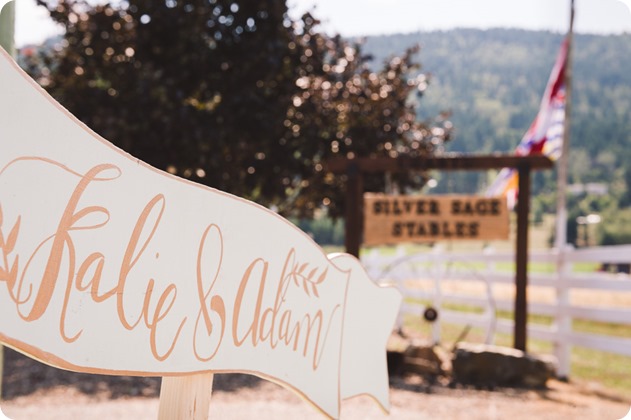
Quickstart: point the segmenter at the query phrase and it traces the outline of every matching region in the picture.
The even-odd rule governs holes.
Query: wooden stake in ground
[[[0,401],[2,401],[2,388],[3,376],[4,356],[4,347],[0,345]]]
[[[214,375],[211,373],[202,373],[184,376],[163,377],[161,387],[158,420],[204,420],[208,419],[213,379]]]

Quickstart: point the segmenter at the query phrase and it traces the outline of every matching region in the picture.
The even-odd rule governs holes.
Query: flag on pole
[[[560,159],[562,152],[566,96],[565,73],[567,62],[569,39],[565,38],[549,78],[537,115],[515,150],[515,155],[522,156],[543,154],[554,160]],[[517,171],[512,168],[503,168],[487,190],[486,195],[491,196],[506,195],[509,208],[513,208],[517,194]]]

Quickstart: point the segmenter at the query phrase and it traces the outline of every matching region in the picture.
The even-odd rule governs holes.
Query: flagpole
[[[566,202],[567,176],[567,171],[569,156],[570,132],[571,111],[572,105],[571,99],[572,95],[572,59],[573,27],[575,10],[574,5],[574,0],[571,0],[570,23],[567,39],[567,58],[564,76],[565,80],[565,94],[566,94],[562,152],[561,156],[557,164],[557,209],[556,224],[555,247],[560,253],[567,244],[567,206]]]
[[[566,201],[567,179],[567,171],[569,156],[571,111],[572,105],[572,59],[573,27],[575,11],[574,0],[570,0],[570,21],[567,39],[567,48],[566,65],[564,75],[565,95],[565,108],[562,153],[557,163],[557,204],[555,246],[558,253],[557,268],[557,281],[561,282],[563,277],[567,271],[567,266],[565,260],[565,253],[567,245],[567,205]],[[562,310],[570,304],[569,290],[564,287],[557,286],[556,290],[558,313],[555,320],[556,328],[560,338],[555,347],[555,352],[558,362],[557,376],[562,379],[567,379],[570,373],[571,359],[571,347],[565,340],[565,336],[571,332],[572,326],[572,319]]]

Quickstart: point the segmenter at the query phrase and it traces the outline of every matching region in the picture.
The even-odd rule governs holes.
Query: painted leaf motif
[[[323,283],[326,277],[328,271],[328,267],[327,266],[313,283],[312,281],[312,286],[313,292],[316,297],[320,297],[317,291],[317,285]]]
[[[302,285],[305,292],[309,297],[310,295],[308,286],[308,282],[305,280],[304,279]]]
[[[320,275],[316,281],[315,284],[319,284],[323,282],[325,280],[328,270],[328,266]]]
[[[295,285],[297,286],[301,285],[299,283],[298,277],[299,279],[299,273],[298,275],[295,271],[293,274],[292,272],[292,277]]]
[[[299,268],[297,272],[297,274],[302,274],[307,267],[308,265],[308,263],[303,263],[305,264],[302,264]]]

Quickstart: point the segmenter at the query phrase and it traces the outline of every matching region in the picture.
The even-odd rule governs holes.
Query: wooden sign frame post
[[[519,191],[517,207],[517,230],[515,263],[516,267],[515,288],[516,286],[515,307],[514,348],[527,351],[527,294],[528,276],[527,272],[528,254],[528,227],[530,192],[530,174],[532,170],[552,169],[553,163],[548,157],[541,155],[526,156],[504,155],[477,155],[471,156],[452,155],[448,156],[421,158],[412,158],[404,156],[397,158],[382,157],[378,158],[357,158],[353,159],[339,158],[332,159],[326,162],[326,169],[335,174],[347,174],[347,194],[345,226],[345,240],[346,252],[359,258],[363,228],[363,174],[390,173],[431,170],[451,171],[456,170],[482,170],[507,168],[516,168],[519,174]]]

